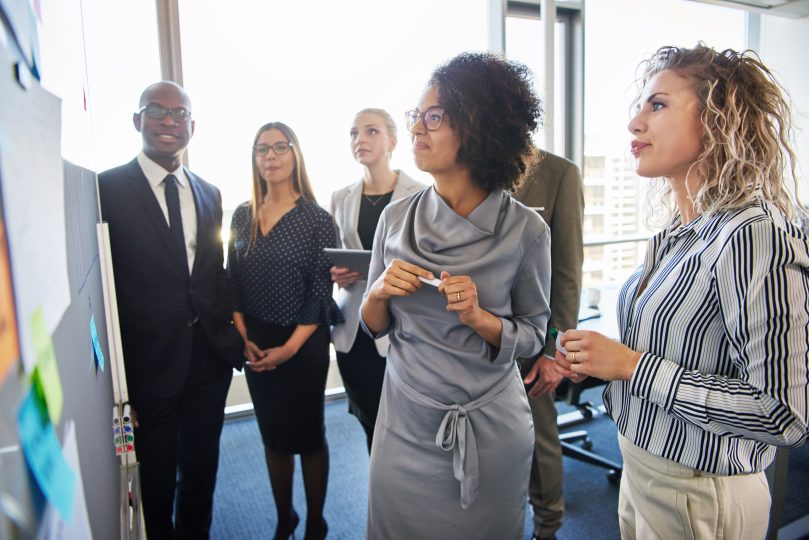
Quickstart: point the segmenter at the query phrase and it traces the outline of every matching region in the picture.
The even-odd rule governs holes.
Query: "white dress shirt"
[[[182,166],[178,167],[175,171],[168,171],[141,152],[137,155],[137,160],[154,193],[168,225],[169,221],[168,210],[165,197],[165,177],[172,173],[177,179],[180,206],[188,266],[190,274],[193,267],[197,240],[197,220],[194,196],[188,179]]]

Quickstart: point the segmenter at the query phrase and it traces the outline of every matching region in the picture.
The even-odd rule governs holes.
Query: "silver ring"
[[[571,361],[572,363],[576,363],[575,356],[575,352],[571,351]]]
[[[457,302],[460,302],[461,300],[461,294],[460,292],[456,292],[456,296]]]

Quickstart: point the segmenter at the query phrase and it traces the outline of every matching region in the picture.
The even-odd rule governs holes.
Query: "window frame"
[[[555,2],[557,23],[561,23],[565,29],[562,56],[562,73],[558,74],[562,81],[564,106],[562,110],[563,117],[553,119],[563,124],[564,142],[565,151],[561,155],[577,164],[580,170],[582,169],[584,150],[583,138],[584,126],[584,50],[583,5],[579,2]],[[525,17],[542,19],[542,2],[538,0],[522,0],[520,1],[508,1],[503,18],[503,24],[506,17]],[[547,149],[556,154],[553,149]]]

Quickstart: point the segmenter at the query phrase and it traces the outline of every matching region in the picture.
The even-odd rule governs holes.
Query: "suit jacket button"
[[[193,326],[195,321],[192,319],[190,319],[186,321],[186,325],[189,327],[191,327]]]

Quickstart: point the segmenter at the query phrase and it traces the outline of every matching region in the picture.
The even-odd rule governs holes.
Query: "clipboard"
[[[367,279],[371,257],[371,250],[344,249],[324,248],[324,252],[331,260],[335,266],[348,268],[352,271],[357,272],[361,275],[361,279]]]

